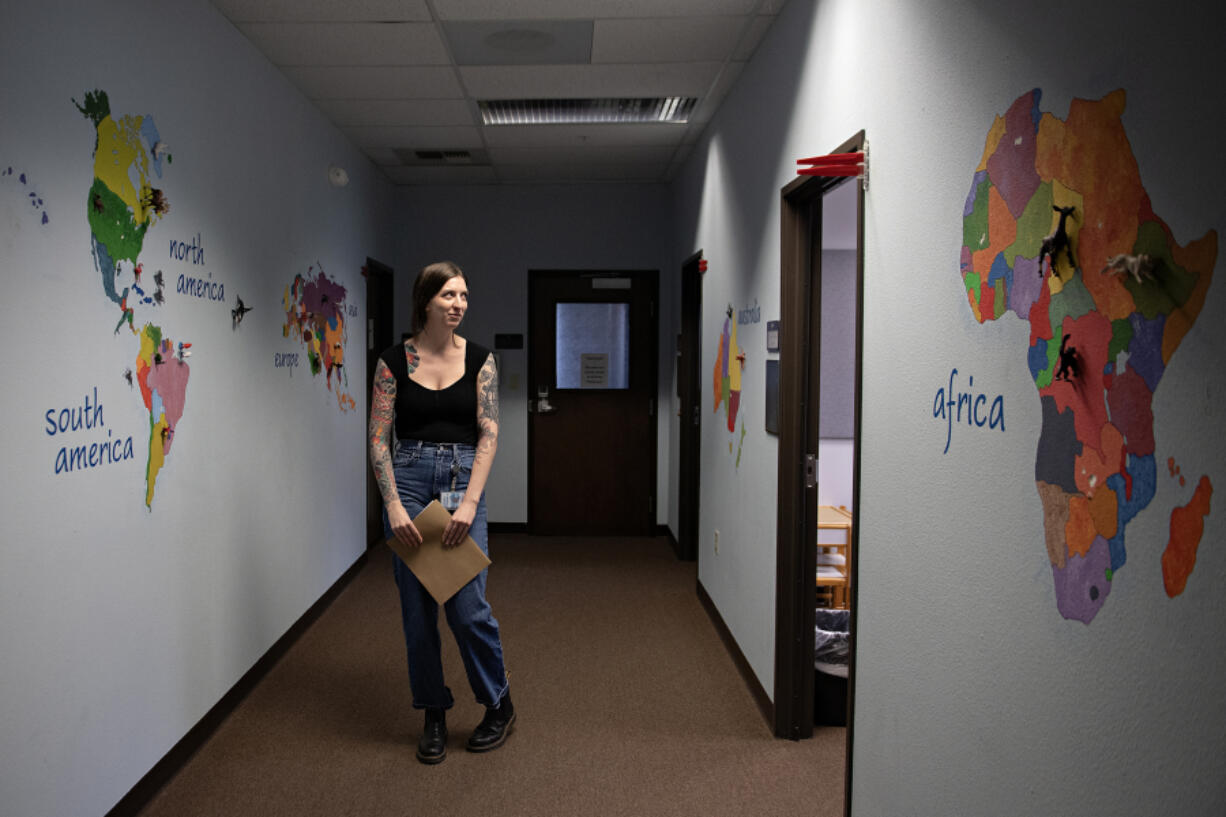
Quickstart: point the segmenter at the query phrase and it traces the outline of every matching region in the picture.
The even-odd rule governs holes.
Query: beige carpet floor
[[[483,713],[472,698],[452,639],[443,621],[444,663],[458,704],[449,714],[448,758],[438,766],[422,766],[413,756],[422,716],[411,707],[396,595],[388,550],[378,547],[354,579],[170,782],[139,812],[144,817],[318,815],[463,817],[469,815],[546,816],[553,815],[842,815],[845,729],[818,726],[814,739],[798,742],[775,740],[695,593],[695,565],[676,561],[666,539],[532,537],[506,534],[492,536],[488,597],[500,622],[518,722],[506,746],[484,755],[465,753],[462,744]]]

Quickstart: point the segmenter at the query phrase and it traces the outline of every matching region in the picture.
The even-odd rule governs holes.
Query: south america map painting
[[[1035,479],[1058,610],[1062,616],[1089,624],[1106,603],[1115,574],[1126,565],[1125,528],[1155,498],[1159,473],[1152,398],[1170,361],[1201,313],[1217,259],[1217,231],[1181,245],[1152,206],[1123,124],[1125,93],[1120,89],[1099,100],[1073,99],[1066,120],[1040,110],[1040,90],[1024,93],[992,125],[964,207],[960,273],[970,309],[980,323],[1001,318],[1008,312],[1029,323],[1028,367],[1041,403],[1041,428],[1036,450]],[[1161,558],[1163,587],[1170,598],[1182,593],[1193,571],[1213,489],[1209,475],[1198,477],[1190,499],[1170,512],[1170,535]],[[1183,481],[1172,458],[1162,458],[1169,477]]]

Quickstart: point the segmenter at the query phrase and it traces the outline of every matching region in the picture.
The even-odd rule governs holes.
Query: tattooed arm
[[[444,532],[443,544],[456,544],[466,535],[476,515],[477,508],[490,472],[496,451],[499,426],[498,377],[493,354],[489,354],[477,377],[477,413],[478,437],[471,476],[463,499],[460,506],[453,515],[452,522]]]
[[[396,394],[396,379],[384,361],[380,359],[377,363],[371,402],[371,412],[368,437],[370,461],[388,516],[393,535],[403,543],[412,546],[420,544],[421,536],[412,522],[402,504],[396,487],[392,461],[391,436]]]

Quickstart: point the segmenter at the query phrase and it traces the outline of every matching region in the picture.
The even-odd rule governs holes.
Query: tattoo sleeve
[[[396,379],[383,360],[379,360],[376,368],[372,393],[368,440],[371,464],[385,507],[400,500],[396,490],[391,451],[391,433],[394,414],[396,391]]]
[[[420,364],[420,355],[412,342],[406,341],[404,345],[407,365],[407,374],[411,375]]]
[[[479,448],[488,443],[496,443],[499,423],[498,380],[498,373],[491,353],[478,375],[478,406],[477,413],[479,432]]]
[[[477,378],[477,410],[478,438],[472,471],[465,497],[466,501],[477,503],[484,490],[496,451],[499,426],[498,375],[492,353],[482,367]]]

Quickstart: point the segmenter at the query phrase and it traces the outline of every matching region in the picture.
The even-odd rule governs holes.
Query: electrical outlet
[[[719,546],[720,534],[717,528],[714,532],[714,550],[715,554],[719,554]]]

